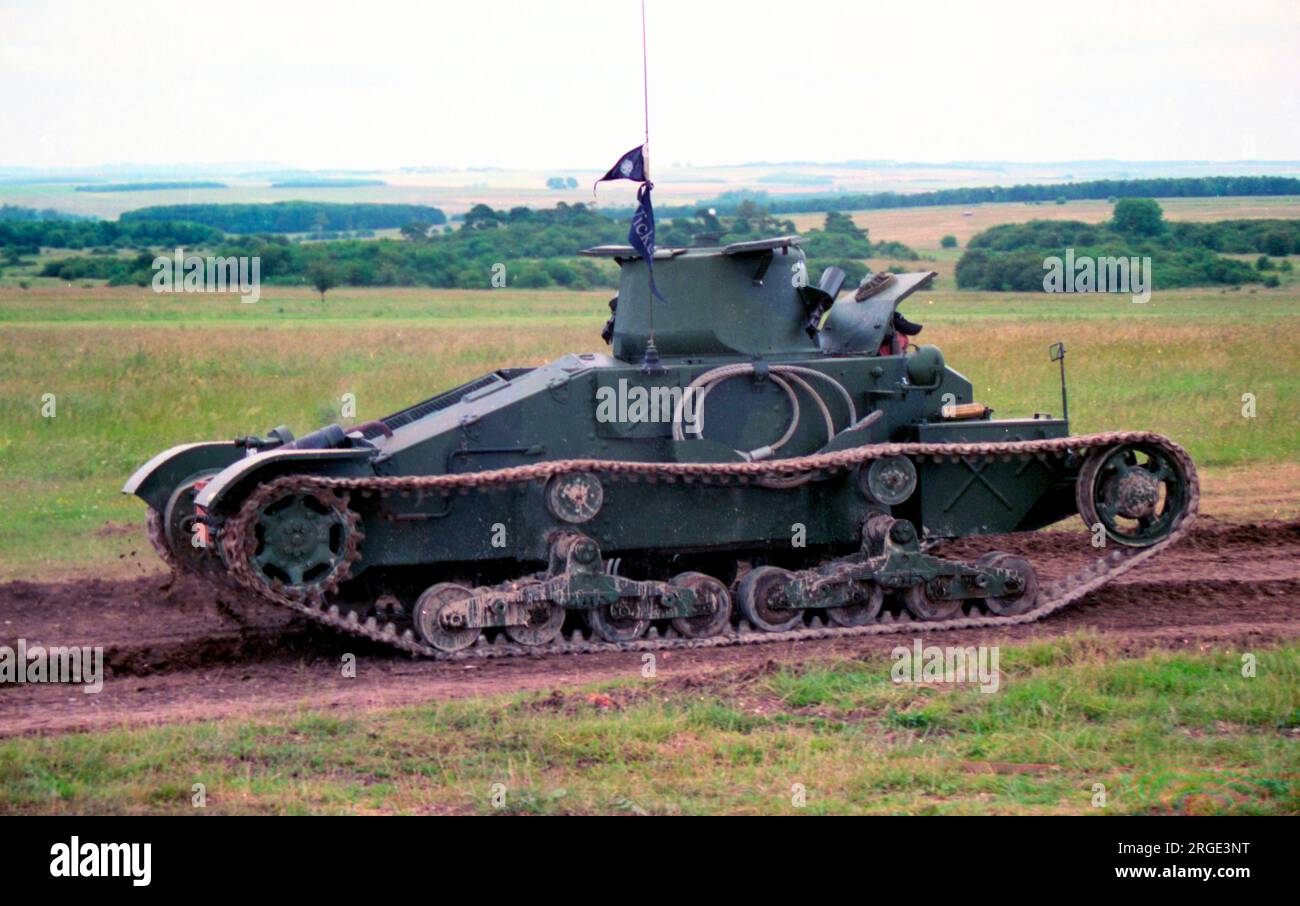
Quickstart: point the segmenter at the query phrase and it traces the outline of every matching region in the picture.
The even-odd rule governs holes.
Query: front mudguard
[[[137,495],[159,514],[163,512],[175,488],[196,474],[224,469],[245,458],[245,449],[231,441],[182,444],[161,452],[135,471],[123,487],[123,493]]]
[[[375,474],[371,464],[375,451],[369,447],[335,449],[308,449],[276,448],[243,459],[228,466],[208,481],[195,499],[196,506],[211,515],[231,513],[236,510],[255,486],[287,474],[304,473],[337,477],[355,477]]]

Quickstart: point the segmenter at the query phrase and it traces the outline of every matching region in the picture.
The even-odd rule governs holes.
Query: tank
[[[1000,419],[900,308],[934,273],[877,274],[846,290],[843,272],[831,267],[813,284],[797,236],[719,246],[659,249],[653,267],[663,302],[651,298],[646,264],[627,246],[587,249],[620,264],[621,280],[599,351],[570,354],[536,368],[503,367],[374,422],[348,427],[330,425],[297,438],[284,426],[264,435],[172,447],[139,468],[123,489],[145,501],[151,540],[168,564],[347,632],[422,656],[466,657],[732,644],[811,637],[982,626],[1042,619],[1177,540],[1191,525],[1199,499],[1195,465],[1177,443],[1144,431],[1071,436],[1065,408],[1064,349],[1061,345],[1062,413]],[[1026,559],[993,550],[971,562],[942,556],[945,539],[1036,531],[1078,514],[1100,559],[1078,575],[1042,584]]]

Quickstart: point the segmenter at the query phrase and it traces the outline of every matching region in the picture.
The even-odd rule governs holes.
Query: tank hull
[[[539,368],[492,373],[451,392],[455,401],[439,406],[437,396],[420,404],[431,411],[412,422],[396,418],[391,438],[380,433],[365,446],[338,451],[337,458],[292,456],[277,448],[241,459],[214,475],[198,497],[198,505],[215,518],[233,512],[253,483],[284,473],[284,466],[351,476],[443,475],[525,467],[548,461],[580,458],[653,463],[742,460],[738,453],[762,446],[780,435],[792,417],[788,398],[770,379],[743,377],[726,382],[710,394],[702,411],[701,437],[673,440],[674,401],[700,375],[725,359],[666,360],[663,372],[652,375],[606,355],[570,355]],[[856,475],[843,474],[792,488],[675,483],[624,484],[606,489],[600,509],[580,525],[612,557],[647,551],[694,551],[789,547],[793,538],[809,550],[832,550],[860,544],[862,523],[871,513],[885,512],[912,520],[926,538],[995,534],[1036,528],[1074,512],[1073,472],[1054,462],[973,464],[959,460],[921,463],[915,489],[904,501],[889,507],[869,499]],[[504,492],[437,495],[393,495],[355,502],[367,535],[354,577],[368,569],[506,560],[521,563],[545,562],[551,533],[574,525],[548,506],[546,486],[536,482]],[[1060,419],[946,421],[941,416],[944,402],[972,403],[969,381],[947,367],[931,388],[913,389],[906,380],[906,357],[781,357],[770,363],[818,369],[883,416],[853,443],[952,443],[1065,437],[1069,426]],[[832,443],[824,422],[809,416],[816,403],[799,389],[801,419],[782,455],[810,455]],[[842,400],[823,395],[837,433],[849,426],[850,414]],[[856,409],[858,421],[871,413]]]
[[[139,469],[125,488],[149,504],[151,537],[169,564],[243,589],[315,621],[419,655],[438,657],[681,645],[741,643],[753,629],[768,639],[818,637],[827,623],[844,632],[884,632],[889,619],[914,620],[930,628],[983,626],[1042,618],[1185,534],[1196,512],[1198,487],[1193,463],[1175,443],[1141,432],[1072,437],[1065,417],[996,419],[936,347],[908,345],[920,327],[900,317],[897,306],[934,274],[875,275],[850,298],[838,298],[844,276],[829,268],[816,289],[805,284],[797,241],[788,237],[715,249],[674,250],[655,266],[673,308],[653,314],[644,265],[618,247],[599,250],[623,264],[623,281],[607,331],[613,354],[570,354],[535,368],[502,368],[378,420],[347,428],[332,424],[295,440],[283,426],[261,437],[173,448]],[[933,553],[944,539],[1036,530],[1081,512],[1095,544],[1118,546],[1086,574],[1042,587],[1024,559],[994,551],[969,564]]]

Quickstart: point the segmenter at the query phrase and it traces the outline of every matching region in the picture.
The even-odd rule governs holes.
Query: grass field
[[[1080,200],[1061,205],[1051,203],[1007,203],[907,208],[849,212],[858,226],[869,230],[872,239],[899,241],[925,253],[939,252],[942,236],[951,234],[957,238],[962,249],[973,235],[998,224],[1026,222],[1032,220],[1073,220],[1096,223],[1111,219],[1113,205],[1105,200]],[[1228,219],[1292,219],[1300,217],[1300,196],[1276,196],[1272,197],[1157,198],[1167,220],[1204,222]],[[791,217],[800,231],[823,226],[825,214],[799,214]]]
[[[826,660],[753,672],[645,680],[383,710],[322,710],[310,703],[264,716],[0,741],[0,813],[192,812],[193,784],[204,784],[210,812],[661,813],[948,813],[1293,814],[1300,810],[1296,749],[1300,645],[1260,648],[1258,676],[1241,677],[1241,652],[1214,645],[1136,656],[1111,637],[1083,635],[1001,647],[1001,689],[994,695],[963,685],[893,683],[884,657]],[[168,444],[256,432],[287,422],[298,433],[338,420],[342,394],[355,394],[358,422],[385,414],[499,366],[539,363],[569,351],[598,349],[609,293],[336,288],[322,305],[311,290],[267,287],[256,305],[216,296],[158,296],[147,290],[34,282],[0,287],[0,579],[128,574],[159,569],[142,530],[143,504],[118,492],[132,469]],[[1245,521],[1300,517],[1300,282],[1293,271],[1277,289],[1159,291],[1143,306],[1122,297],[1066,297],[957,292],[951,282],[958,251],[933,250],[954,216],[973,230],[1020,215],[1084,217],[1074,205],[983,206],[969,218],[941,209],[864,214],[875,238],[898,238],[926,251],[941,279],[903,307],[1000,417],[1060,410],[1057,372],[1046,356],[1050,342],[1067,342],[1073,430],[1148,428],[1187,445],[1202,470],[1205,512]],[[1255,416],[1243,417],[1243,394],[1254,394]],[[46,394],[54,394],[55,418],[42,416]],[[1105,806],[1094,805],[1097,783],[1106,790]],[[1193,204],[1168,216],[1200,216]]]
[[[336,420],[343,393],[356,394],[358,421],[378,417],[498,366],[536,364],[569,351],[598,349],[607,293],[337,289],[322,306],[308,290],[268,288],[256,305],[216,296],[161,297],[141,288],[0,287],[0,495],[0,578],[140,568],[125,555],[142,547],[143,533],[120,528],[142,522],[142,505],[117,493],[133,468],[169,444],[257,432],[285,422],[300,433]],[[1145,427],[1179,439],[1205,468],[1277,465],[1293,460],[1300,441],[1300,295],[1290,283],[1274,290],[1185,290],[1158,294],[1145,306],[1120,297],[1063,300],[939,290],[917,294],[905,305],[909,316],[927,325],[923,339],[941,347],[949,363],[972,379],[979,399],[1006,416],[1059,410],[1058,377],[1046,354],[1050,342],[1067,340],[1073,426],[1078,432]],[[1242,395],[1255,394],[1256,418],[1242,417]],[[44,395],[54,394],[55,418],[42,417]]]
[[[1259,650],[1256,677],[1242,677],[1240,652],[1160,653],[1126,659],[1096,637],[1078,636],[1044,644],[1001,648],[999,692],[986,695],[971,685],[893,683],[888,659],[824,661],[748,675],[724,675],[686,687],[663,680],[636,680],[541,695],[471,700],[384,711],[342,714],[308,710],[273,720],[238,720],[0,742],[0,813],[193,812],[193,784],[203,784],[208,812],[765,814],[940,813],[1287,814],[1300,810],[1295,751],[1300,719],[1294,692],[1300,682],[1300,646]]]

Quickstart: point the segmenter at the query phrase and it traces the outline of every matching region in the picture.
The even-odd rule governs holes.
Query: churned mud
[[[0,584],[0,645],[103,646],[105,675],[102,692],[89,695],[73,684],[0,685],[0,737],[236,716],[301,708],[353,710],[519,691],[564,689],[596,681],[641,676],[641,652],[454,662],[426,662],[310,626],[272,607],[212,590],[190,579],[154,575],[137,578]],[[936,644],[1010,643],[1084,631],[1093,632],[1135,653],[1152,648],[1242,649],[1300,637],[1300,521],[1241,525],[1202,517],[1189,538],[1044,622],[1021,627],[943,633],[932,636]],[[819,657],[883,655],[912,634],[656,652],[659,680],[686,681],[721,671],[738,671]],[[967,539],[945,546],[943,554],[967,558],[994,548],[1027,556],[1045,579],[1067,575],[1096,558],[1085,533],[1047,532],[1006,538]],[[355,655],[356,677],[344,677],[342,667],[346,655]]]

